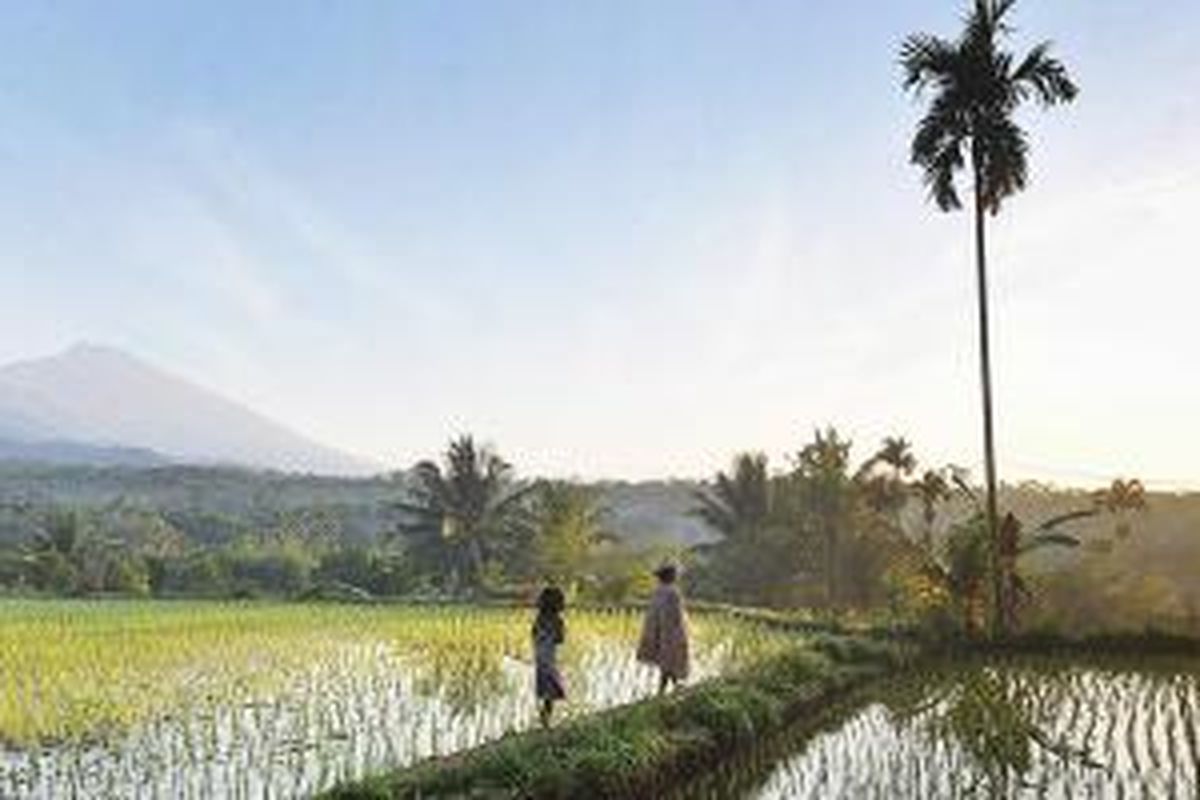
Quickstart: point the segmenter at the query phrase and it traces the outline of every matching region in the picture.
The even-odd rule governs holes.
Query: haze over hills
[[[142,466],[156,461],[207,464],[229,464],[323,474],[368,474],[381,468],[376,464],[318,443],[239,404],[114,348],[82,343],[54,356],[0,366],[0,458],[58,463],[125,463]]]

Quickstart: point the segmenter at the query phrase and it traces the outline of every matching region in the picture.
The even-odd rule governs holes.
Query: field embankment
[[[914,645],[859,636],[819,635],[733,675],[716,678],[667,696],[572,720],[551,730],[515,734],[467,752],[338,786],[321,796],[330,800],[381,800],[385,798],[451,797],[656,797],[673,788],[681,778],[785,729],[788,725],[868,681],[900,669],[918,655]]]

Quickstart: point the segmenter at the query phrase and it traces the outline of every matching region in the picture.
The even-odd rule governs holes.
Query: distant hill
[[[101,446],[62,441],[26,441],[0,440],[0,462],[14,462],[71,465],[150,467],[168,464],[170,460],[152,450],[114,446]]]
[[[378,471],[377,465],[313,441],[237,403],[155,367],[117,349],[84,344],[48,358],[19,362],[0,369],[0,459],[145,466],[158,463],[226,464],[333,475],[364,474]]]
[[[663,544],[675,546],[690,546],[718,539],[719,535],[692,513],[698,504],[694,494],[703,487],[700,483],[682,480],[667,481],[621,482],[608,482],[597,484],[607,514],[606,521],[609,528],[623,540],[640,544]]]
[[[317,508],[337,508],[361,518],[363,525],[356,525],[351,538],[368,538],[395,524],[387,507],[402,496],[406,485],[404,472],[366,478],[314,476],[239,468],[174,465],[151,466],[88,462],[67,464],[45,459],[6,460],[0,445],[0,509],[12,504],[53,505],[98,508],[123,503],[165,512],[201,512],[225,515],[252,525],[275,513]],[[714,539],[717,535],[690,512],[695,506],[694,493],[701,485],[686,481],[651,481],[639,483],[609,482],[594,484],[606,513],[606,527],[622,540],[637,545],[689,546]],[[0,542],[5,539],[0,522]]]

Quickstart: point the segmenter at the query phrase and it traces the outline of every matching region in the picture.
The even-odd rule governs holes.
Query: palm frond
[[[976,492],[966,481],[967,475],[966,470],[958,467],[951,467],[950,472],[951,480],[959,490],[969,498],[975,506],[977,510],[981,512],[982,506],[979,496]]]
[[[1059,61],[1049,56],[1051,42],[1043,42],[1031,49],[1022,62],[1012,73],[1011,82],[1018,97],[1022,99],[1031,93],[1046,107],[1073,101],[1078,94],[1078,88],[1071,78],[1065,66]]]
[[[1034,97],[1045,107],[1071,101],[1079,92],[1063,64],[1049,55],[1050,43],[1038,44],[1015,67],[1013,54],[999,47],[999,39],[1011,30],[1004,21],[1016,0],[974,0],[960,36],[954,43],[923,32],[904,39],[900,51],[903,89],[918,96],[928,89],[933,90],[929,109],[917,126],[910,150],[911,162],[921,168],[929,196],[943,212],[959,209],[963,205],[955,185],[955,175],[969,165],[975,173],[977,201],[986,210],[996,214],[1003,200],[1023,189],[1027,184],[1029,147],[1026,135],[1011,117],[1022,101]]]
[[[1078,510],[1057,515],[1041,523],[1036,530],[1040,532],[1049,532],[1063,524],[1077,520],[1094,516],[1098,513],[1098,509],[1092,509]]]
[[[962,206],[954,182],[955,174],[965,166],[965,148],[970,130],[966,110],[959,103],[954,93],[944,92],[934,99],[927,114],[920,120],[911,144],[910,161],[922,168],[931,199],[944,211],[956,209]]]
[[[918,95],[932,84],[943,85],[953,79],[958,62],[958,50],[954,44],[939,37],[927,34],[916,34],[905,39],[901,46],[899,62],[904,72],[903,85],[905,89]]]
[[[721,502],[702,490],[698,490],[693,493],[693,498],[699,503],[689,513],[723,534],[729,535],[736,526],[734,516],[728,508]]]
[[[973,138],[978,175],[980,199],[985,209],[995,214],[999,209],[1002,200],[1018,192],[1026,186],[1028,169],[1028,146],[1026,133],[1006,114],[984,115],[975,120]]]
[[[1055,546],[1075,548],[1081,544],[1080,540],[1076,537],[1060,533],[1044,533],[1033,537],[1018,548],[1018,553],[1023,554],[1050,546]]]

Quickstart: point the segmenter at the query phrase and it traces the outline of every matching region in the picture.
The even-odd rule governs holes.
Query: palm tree
[[[740,453],[734,459],[729,472],[718,472],[712,484],[693,493],[697,504],[690,512],[723,536],[718,542],[701,544],[691,548],[710,566],[717,581],[724,585],[724,592],[747,602],[762,602],[775,588],[781,562],[771,548],[779,543],[776,529],[772,527],[777,521],[775,481],[770,475],[767,456],[761,453]]]
[[[912,445],[903,437],[885,437],[879,451],[876,456],[878,462],[890,468],[893,472],[893,477],[898,480],[911,474],[918,464],[912,452]]]
[[[465,581],[470,589],[480,589],[488,559],[501,551],[509,539],[521,538],[526,520],[524,501],[534,486],[519,488],[514,485],[511,466],[486,446],[478,446],[470,435],[451,441],[441,465],[431,461],[420,462],[414,467],[410,499],[395,505],[403,517],[397,527],[401,533],[413,539],[415,549],[423,556],[440,561],[454,587]]]
[[[911,443],[902,437],[885,437],[878,451],[861,465],[855,475],[855,481],[863,487],[867,503],[874,512],[891,516],[893,523],[898,523],[898,515],[908,499],[908,487],[905,479],[916,469],[917,461],[912,452]],[[880,467],[886,468],[886,472],[879,472]]]
[[[985,246],[985,213],[997,214],[1003,200],[1026,187],[1028,168],[1028,137],[1012,118],[1021,103],[1031,98],[1048,107],[1073,100],[1078,91],[1062,62],[1049,56],[1049,42],[1040,43],[1018,61],[1011,52],[999,48],[999,40],[1011,30],[1004,19],[1017,0],[976,0],[957,42],[924,33],[908,37],[900,48],[905,89],[917,95],[932,89],[932,98],[911,143],[911,161],[922,169],[932,198],[943,212],[962,207],[955,183],[956,174],[969,165],[972,175],[984,433],[988,532],[994,541],[998,535]],[[1002,590],[1000,573],[993,571],[993,593],[998,606]],[[1002,621],[996,616],[994,633],[1002,633]]]
[[[933,534],[938,505],[950,497],[950,487],[942,472],[938,470],[926,470],[919,481],[915,481],[911,487],[920,502],[924,526],[922,534],[924,548],[928,554],[933,551]]]
[[[694,495],[699,504],[693,513],[728,538],[750,537],[767,523],[770,512],[771,481],[768,472],[768,459],[764,453],[743,453],[736,456],[730,473],[719,472],[711,489],[695,491]]]
[[[794,477],[801,488],[805,504],[814,516],[823,551],[826,603],[831,608],[836,607],[842,598],[839,577],[843,534],[848,532],[858,494],[856,481],[849,471],[851,442],[841,437],[832,426],[825,431],[816,431],[813,440],[796,455]]]

